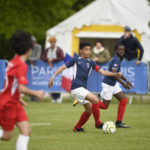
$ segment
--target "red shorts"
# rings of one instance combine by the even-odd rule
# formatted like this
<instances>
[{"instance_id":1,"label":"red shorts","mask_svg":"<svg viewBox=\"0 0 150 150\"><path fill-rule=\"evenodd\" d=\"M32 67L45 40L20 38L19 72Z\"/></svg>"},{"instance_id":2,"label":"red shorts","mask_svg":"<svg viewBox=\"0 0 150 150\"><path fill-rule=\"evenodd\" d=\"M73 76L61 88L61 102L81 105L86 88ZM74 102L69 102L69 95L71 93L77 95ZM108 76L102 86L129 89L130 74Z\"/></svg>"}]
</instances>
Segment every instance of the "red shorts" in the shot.
<instances>
[{"instance_id":1,"label":"red shorts","mask_svg":"<svg viewBox=\"0 0 150 150\"><path fill-rule=\"evenodd\" d=\"M9 108L0 110L0 124L2 128L6 131L12 131L14 129L14 125L18 122L20 122L28 120L27 116L22 106L20 105L22 104L18 104L15 108Z\"/></svg>"}]
</instances>

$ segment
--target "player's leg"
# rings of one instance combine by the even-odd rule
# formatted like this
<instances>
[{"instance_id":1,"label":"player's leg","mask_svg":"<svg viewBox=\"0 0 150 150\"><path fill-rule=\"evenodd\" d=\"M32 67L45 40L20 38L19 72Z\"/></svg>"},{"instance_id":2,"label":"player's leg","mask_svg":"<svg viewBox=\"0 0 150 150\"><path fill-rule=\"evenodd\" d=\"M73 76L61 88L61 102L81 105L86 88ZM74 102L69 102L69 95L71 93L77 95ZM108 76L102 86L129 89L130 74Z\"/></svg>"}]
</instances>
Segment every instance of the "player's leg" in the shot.
<instances>
[{"instance_id":1,"label":"player's leg","mask_svg":"<svg viewBox=\"0 0 150 150\"><path fill-rule=\"evenodd\" d=\"M12 136L13 131L7 131L0 129L0 139L6 141L10 140Z\"/></svg>"},{"instance_id":2,"label":"player's leg","mask_svg":"<svg viewBox=\"0 0 150 150\"><path fill-rule=\"evenodd\" d=\"M16 150L28 150L28 147L29 137L31 133L31 128L28 121L20 121L22 122L17 122L16 125L20 131L20 135L18 137L16 145Z\"/></svg>"},{"instance_id":3,"label":"player's leg","mask_svg":"<svg viewBox=\"0 0 150 150\"><path fill-rule=\"evenodd\" d=\"M127 128L129 127L124 124L122 124L123 117L125 112L127 101L128 101L126 97L119 86L120 85L116 85L114 89L115 92L114 95L119 101L118 110L116 124L117 127Z\"/></svg>"},{"instance_id":4,"label":"player's leg","mask_svg":"<svg viewBox=\"0 0 150 150\"><path fill-rule=\"evenodd\" d=\"M0 110L0 127L1 125L2 129L0 129L0 139L6 141L10 140L12 136L15 123L15 110L13 109L3 109L5 110Z\"/></svg>"},{"instance_id":5,"label":"player's leg","mask_svg":"<svg viewBox=\"0 0 150 150\"><path fill-rule=\"evenodd\" d=\"M84 129L82 127L88 120L91 115L92 111L92 106L91 102L86 102L88 103L84 104L85 111L81 114L81 116L79 120L73 129L74 132L84 132Z\"/></svg>"},{"instance_id":6,"label":"player's leg","mask_svg":"<svg viewBox=\"0 0 150 150\"><path fill-rule=\"evenodd\" d=\"M103 100L99 102L99 108L104 109L108 109L109 105L111 101L112 100L108 100L104 99Z\"/></svg>"},{"instance_id":7,"label":"player's leg","mask_svg":"<svg viewBox=\"0 0 150 150\"><path fill-rule=\"evenodd\" d=\"M108 85L104 83L102 83L102 92L100 94L102 99L103 100L99 102L99 107L102 109L107 109L111 101L113 94L113 86Z\"/></svg>"},{"instance_id":8,"label":"player's leg","mask_svg":"<svg viewBox=\"0 0 150 150\"><path fill-rule=\"evenodd\" d=\"M89 101L93 104L97 104L99 100L98 99L95 95L90 92L85 96L85 99Z\"/></svg>"},{"instance_id":9,"label":"player's leg","mask_svg":"<svg viewBox=\"0 0 150 150\"><path fill-rule=\"evenodd\" d=\"M95 127L98 128L102 128L102 124L103 125L100 120L100 114L99 105L99 101L97 97L93 94L89 92L86 96L85 99L91 101L92 103L92 110L95 121Z\"/></svg>"},{"instance_id":10,"label":"player's leg","mask_svg":"<svg viewBox=\"0 0 150 150\"><path fill-rule=\"evenodd\" d=\"M99 113L98 99L95 95L91 93L86 89L81 87L82 88L78 88L71 91L71 93L77 100L79 104L83 104L83 105L90 102L93 103L92 108L92 110L96 124L96 125L100 125L101 124L99 116L100 111Z\"/></svg>"},{"instance_id":11,"label":"player's leg","mask_svg":"<svg viewBox=\"0 0 150 150\"><path fill-rule=\"evenodd\" d=\"M90 101L85 100L86 95L90 92L86 89L81 87L82 88L77 88L73 90L71 90L71 94L75 97L79 104L83 105L85 109L85 110L81 115L81 116L79 120L73 129L74 132L84 132L83 128L81 128L87 121L89 118L91 114L92 110L92 105Z\"/></svg>"},{"instance_id":12,"label":"player's leg","mask_svg":"<svg viewBox=\"0 0 150 150\"><path fill-rule=\"evenodd\" d=\"M22 106L19 104L16 109L16 115L17 113L16 118L16 125L20 131L20 135L18 137L16 145L16 150L27 150L28 148L29 137L31 132L31 128L29 124L27 116Z\"/></svg>"}]
</instances>

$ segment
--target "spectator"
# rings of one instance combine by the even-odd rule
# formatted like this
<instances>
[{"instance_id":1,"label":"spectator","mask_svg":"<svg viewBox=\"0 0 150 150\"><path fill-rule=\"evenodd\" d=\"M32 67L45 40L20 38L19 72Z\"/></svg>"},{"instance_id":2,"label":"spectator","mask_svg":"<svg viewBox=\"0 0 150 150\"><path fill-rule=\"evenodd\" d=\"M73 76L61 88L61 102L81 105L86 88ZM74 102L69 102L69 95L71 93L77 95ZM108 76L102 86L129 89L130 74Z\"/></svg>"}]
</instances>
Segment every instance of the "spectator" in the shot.
<instances>
[{"instance_id":1,"label":"spectator","mask_svg":"<svg viewBox=\"0 0 150 150\"><path fill-rule=\"evenodd\" d=\"M97 41L95 47L93 49L91 58L93 58L91 59L97 63L102 64L103 64L110 60L111 57L109 51L105 48L104 47L102 41Z\"/></svg>"},{"instance_id":2,"label":"spectator","mask_svg":"<svg viewBox=\"0 0 150 150\"><path fill-rule=\"evenodd\" d=\"M42 49L41 50L41 45L36 43L36 39L33 35L32 37L33 45L32 52L29 58L28 57L28 62L32 65L34 65L35 62L39 60L40 60Z\"/></svg>"},{"instance_id":3,"label":"spectator","mask_svg":"<svg viewBox=\"0 0 150 150\"><path fill-rule=\"evenodd\" d=\"M52 68L53 64L53 62L57 62L63 60L64 58L64 54L62 49L56 45L56 41L57 41L55 37L51 37L47 40L49 41L51 46L44 51L42 58L43 60L48 62L50 68ZM53 93L51 94L52 96L52 103L58 102L56 103L61 103L62 101L60 93Z\"/></svg>"},{"instance_id":4,"label":"spectator","mask_svg":"<svg viewBox=\"0 0 150 150\"><path fill-rule=\"evenodd\" d=\"M144 50L142 46L138 40L137 39L137 38L132 35L132 32L130 27L126 26L125 29L124 35L120 38L118 42L119 44L121 43L125 45L125 53L124 58L126 59L123 59L129 61L134 60L136 61L136 65L139 65L141 61L143 56ZM140 50L140 54L138 56L138 49Z\"/></svg>"},{"instance_id":5,"label":"spectator","mask_svg":"<svg viewBox=\"0 0 150 150\"><path fill-rule=\"evenodd\" d=\"M33 35L32 37L33 46L32 51L32 52L27 61L32 65L34 65L35 62L39 60L40 60L42 51L41 46L41 45L36 43L36 39ZM32 101L36 101L34 102L38 101L38 98L34 96L30 96L30 100Z\"/></svg>"},{"instance_id":6,"label":"spectator","mask_svg":"<svg viewBox=\"0 0 150 150\"><path fill-rule=\"evenodd\" d=\"M51 47L47 48L44 52L42 58L43 60L48 62L50 68L52 68L53 62L57 62L63 60L64 59L64 55L63 51L60 47L56 46L56 38L55 37L51 37L47 40L50 42Z\"/></svg>"}]
</instances>

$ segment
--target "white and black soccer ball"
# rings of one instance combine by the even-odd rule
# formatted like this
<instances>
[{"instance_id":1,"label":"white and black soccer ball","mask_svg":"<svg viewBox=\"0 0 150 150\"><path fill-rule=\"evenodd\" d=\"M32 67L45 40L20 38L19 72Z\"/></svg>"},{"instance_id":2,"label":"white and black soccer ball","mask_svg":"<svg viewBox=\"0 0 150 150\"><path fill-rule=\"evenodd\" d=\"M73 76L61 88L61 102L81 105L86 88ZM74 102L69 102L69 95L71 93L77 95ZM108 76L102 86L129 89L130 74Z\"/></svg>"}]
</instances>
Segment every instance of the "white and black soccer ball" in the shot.
<instances>
[{"instance_id":1,"label":"white and black soccer ball","mask_svg":"<svg viewBox=\"0 0 150 150\"><path fill-rule=\"evenodd\" d=\"M104 123L102 129L104 133L109 134L114 134L116 131L116 127L115 123L111 121L108 121Z\"/></svg>"}]
</instances>

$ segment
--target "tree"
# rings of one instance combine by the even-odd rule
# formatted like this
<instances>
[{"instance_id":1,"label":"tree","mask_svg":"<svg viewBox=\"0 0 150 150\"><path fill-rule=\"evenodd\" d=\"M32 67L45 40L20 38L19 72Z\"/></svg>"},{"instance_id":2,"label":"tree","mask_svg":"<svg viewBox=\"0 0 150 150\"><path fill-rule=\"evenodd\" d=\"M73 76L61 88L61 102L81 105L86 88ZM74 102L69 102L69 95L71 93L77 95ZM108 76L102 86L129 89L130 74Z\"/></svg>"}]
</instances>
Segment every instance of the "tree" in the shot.
<instances>
[{"instance_id":1,"label":"tree","mask_svg":"<svg viewBox=\"0 0 150 150\"><path fill-rule=\"evenodd\" d=\"M93 1L94 0L64 0L66 1L60 0L1 0L0 3L0 11L1 9L0 18L0 48L0 57L4 59L9 59L15 54L10 50L9 45L9 39L13 32L17 29L22 29L29 32L36 37L38 42L44 45L45 39L45 32L51 27L57 24L63 20L70 16L80 9L84 7L89 3Z\"/></svg>"}]
</instances>

